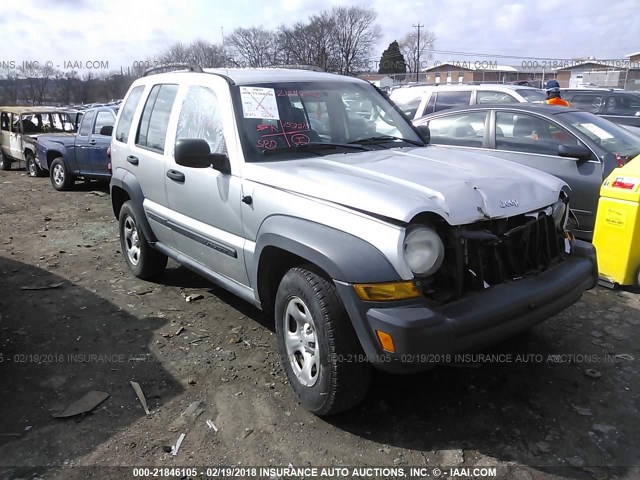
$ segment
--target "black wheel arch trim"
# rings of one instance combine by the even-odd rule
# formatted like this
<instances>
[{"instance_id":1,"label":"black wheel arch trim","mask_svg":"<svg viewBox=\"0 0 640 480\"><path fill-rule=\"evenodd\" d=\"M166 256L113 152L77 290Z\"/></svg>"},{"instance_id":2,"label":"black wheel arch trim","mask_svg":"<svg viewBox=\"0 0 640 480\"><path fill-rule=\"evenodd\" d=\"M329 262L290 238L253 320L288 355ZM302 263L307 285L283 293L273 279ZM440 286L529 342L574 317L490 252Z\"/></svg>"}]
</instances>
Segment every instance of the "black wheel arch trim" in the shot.
<instances>
[{"instance_id":1,"label":"black wheel arch trim","mask_svg":"<svg viewBox=\"0 0 640 480\"><path fill-rule=\"evenodd\" d=\"M254 262L249 268L249 277L252 285L257 285L258 270L263 251L266 247L276 247L309 261L323 270L334 280L350 283L372 283L398 281L402 278L381 251L366 241L353 235L322 224L294 217L278 215L267 218L260 227L254 253Z\"/></svg>"},{"instance_id":2,"label":"black wheel arch trim","mask_svg":"<svg viewBox=\"0 0 640 480\"><path fill-rule=\"evenodd\" d=\"M125 191L131 201L132 208L136 215L138 222L138 227L142 230L145 237L149 243L154 243L158 240L153 232L143 209L144 194L140 185L136 177L130 172L124 169L120 168L114 171L111 178L110 189L113 211L116 218L119 218L119 211L114 201L118 197L113 194L114 187L119 188Z\"/></svg>"}]
</instances>

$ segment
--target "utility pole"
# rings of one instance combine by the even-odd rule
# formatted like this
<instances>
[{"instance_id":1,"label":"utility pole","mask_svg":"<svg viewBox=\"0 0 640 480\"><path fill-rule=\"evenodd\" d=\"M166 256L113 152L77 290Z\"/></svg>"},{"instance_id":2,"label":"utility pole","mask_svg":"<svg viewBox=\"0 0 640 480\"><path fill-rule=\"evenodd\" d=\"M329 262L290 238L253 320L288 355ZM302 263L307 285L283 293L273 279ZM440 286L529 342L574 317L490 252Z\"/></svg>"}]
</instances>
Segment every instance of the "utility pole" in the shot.
<instances>
[{"instance_id":1,"label":"utility pole","mask_svg":"<svg viewBox=\"0 0 640 480\"><path fill-rule=\"evenodd\" d=\"M419 83L420 60L420 29L425 26L419 23L417 25L413 25L414 28L417 28L417 40L416 61L416 83Z\"/></svg>"}]
</instances>

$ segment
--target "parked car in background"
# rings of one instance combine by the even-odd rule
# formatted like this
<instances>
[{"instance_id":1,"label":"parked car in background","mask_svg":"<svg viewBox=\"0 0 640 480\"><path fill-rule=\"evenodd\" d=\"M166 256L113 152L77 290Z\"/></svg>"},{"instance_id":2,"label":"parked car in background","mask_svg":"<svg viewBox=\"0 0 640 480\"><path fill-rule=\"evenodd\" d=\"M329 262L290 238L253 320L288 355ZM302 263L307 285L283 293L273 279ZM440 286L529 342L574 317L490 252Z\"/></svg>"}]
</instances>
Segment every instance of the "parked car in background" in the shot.
<instances>
[{"instance_id":1,"label":"parked car in background","mask_svg":"<svg viewBox=\"0 0 640 480\"><path fill-rule=\"evenodd\" d=\"M113 107L96 107L84 111L77 133L46 135L40 136L37 141L37 161L40 169L49 172L53 187L57 190L66 190L71 189L77 178L109 181L110 177L110 161L107 155L107 150L111 141L111 134L118 110Z\"/></svg>"},{"instance_id":2,"label":"parked car in background","mask_svg":"<svg viewBox=\"0 0 640 480\"><path fill-rule=\"evenodd\" d=\"M472 153L425 145L418 132L375 87L362 80L324 73L283 69L209 69L198 72L177 72L146 76L132 83L117 120L111 146L112 163L111 202L119 222L120 248L131 273L146 280L160 276L171 258L273 315L280 359L292 387L302 405L319 416L337 413L359 404L367 392L372 366L395 373L422 370L435 366L427 357L490 346L570 306L598 280L593 246L572 238L565 228L568 212L565 182L543 172ZM375 119L370 131L364 118Z\"/></svg>"},{"instance_id":3,"label":"parked car in background","mask_svg":"<svg viewBox=\"0 0 640 480\"><path fill-rule=\"evenodd\" d=\"M573 229L577 236L589 239L592 235L601 184L612 170L640 152L640 137L601 117L573 108L542 105L511 104L468 107L433 114L414 121L415 125L428 126L431 144L462 147L542 170L566 181L571 188L571 209L573 213Z\"/></svg>"},{"instance_id":4,"label":"parked car in background","mask_svg":"<svg viewBox=\"0 0 640 480\"><path fill-rule=\"evenodd\" d=\"M9 171L15 162L20 166L25 166L30 176L43 176L43 173L36 161L36 143L38 136L45 133L60 132L74 133L76 128L72 117L66 110L61 110L56 107L0 107L0 130L1 134L0 157L0 169Z\"/></svg>"},{"instance_id":5,"label":"parked car in background","mask_svg":"<svg viewBox=\"0 0 640 480\"><path fill-rule=\"evenodd\" d=\"M535 88L526 86L502 84L467 84L463 85L440 85L436 86L422 85L413 85L394 89L389 96L411 120L429 114L443 110L470 105L482 104L534 102L542 103L546 98L545 91Z\"/></svg>"},{"instance_id":6,"label":"parked car in background","mask_svg":"<svg viewBox=\"0 0 640 480\"><path fill-rule=\"evenodd\" d=\"M640 127L640 95L636 92L611 89L595 89L577 88L575 89L562 89L562 98L570 102L573 107L578 108L603 117L616 123Z\"/></svg>"}]
</instances>

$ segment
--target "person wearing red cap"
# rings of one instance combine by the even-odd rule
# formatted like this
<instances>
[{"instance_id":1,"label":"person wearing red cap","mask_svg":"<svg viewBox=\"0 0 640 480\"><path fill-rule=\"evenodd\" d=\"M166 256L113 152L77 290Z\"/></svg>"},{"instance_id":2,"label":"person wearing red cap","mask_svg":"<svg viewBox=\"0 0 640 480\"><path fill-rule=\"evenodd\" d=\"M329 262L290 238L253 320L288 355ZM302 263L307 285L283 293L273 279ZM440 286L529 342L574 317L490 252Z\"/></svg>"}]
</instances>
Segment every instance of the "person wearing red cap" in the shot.
<instances>
[{"instance_id":1,"label":"person wearing red cap","mask_svg":"<svg viewBox=\"0 0 640 480\"><path fill-rule=\"evenodd\" d=\"M546 103L552 105L566 106L568 107L572 105L569 102L561 98L560 89L559 83L555 80L551 80L547 82L545 90L547 94Z\"/></svg>"}]
</instances>

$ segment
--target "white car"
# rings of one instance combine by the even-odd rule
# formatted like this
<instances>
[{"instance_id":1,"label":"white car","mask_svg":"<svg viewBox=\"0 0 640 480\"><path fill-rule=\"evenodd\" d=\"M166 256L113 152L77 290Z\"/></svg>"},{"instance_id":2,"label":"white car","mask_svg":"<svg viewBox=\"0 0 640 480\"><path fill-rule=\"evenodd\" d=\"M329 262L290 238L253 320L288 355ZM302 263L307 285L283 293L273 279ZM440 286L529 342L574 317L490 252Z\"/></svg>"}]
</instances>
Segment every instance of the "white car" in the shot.
<instances>
[{"instance_id":1,"label":"white car","mask_svg":"<svg viewBox=\"0 0 640 480\"><path fill-rule=\"evenodd\" d=\"M394 89L389 96L411 120L416 119L428 114L451 108L480 104L517 103L524 102L541 103L547 98L544 90L526 86L498 84L484 84L474 85L470 84L456 85L423 85L417 84Z\"/></svg>"}]
</instances>

